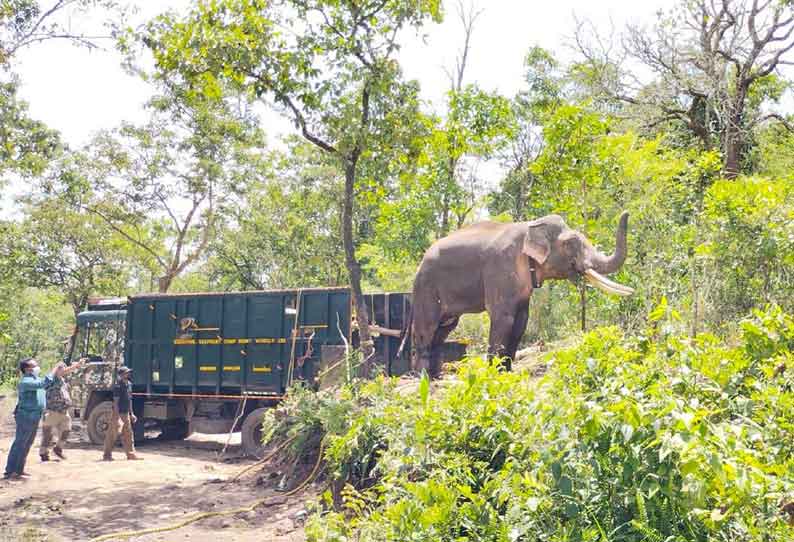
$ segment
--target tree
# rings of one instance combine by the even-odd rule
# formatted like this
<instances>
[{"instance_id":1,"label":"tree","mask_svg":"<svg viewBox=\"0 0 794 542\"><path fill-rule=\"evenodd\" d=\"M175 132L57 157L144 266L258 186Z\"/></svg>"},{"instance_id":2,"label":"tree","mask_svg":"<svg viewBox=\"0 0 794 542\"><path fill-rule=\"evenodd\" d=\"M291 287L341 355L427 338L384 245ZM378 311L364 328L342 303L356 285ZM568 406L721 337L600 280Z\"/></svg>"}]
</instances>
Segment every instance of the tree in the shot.
<instances>
[{"instance_id":1,"label":"tree","mask_svg":"<svg viewBox=\"0 0 794 542\"><path fill-rule=\"evenodd\" d=\"M657 126L666 123L678 123L697 139L704 149L720 148L723 154L725 174L730 178L737 177L754 128L768 120L786 121L780 114L765 112L765 106L778 100L784 87L777 72L781 66L792 63L794 44L794 11L790 3L773 0L699 0L682 2L668 13L661 13L653 29L632 25L627 26L622 55L616 57L601 38L587 39L587 25L579 24L576 34L578 48L585 58L581 71L597 91L629 106L624 112L645 117L647 126ZM650 83L637 77L628 60L639 62L651 70L656 79Z\"/></svg>"},{"instance_id":2,"label":"tree","mask_svg":"<svg viewBox=\"0 0 794 542\"><path fill-rule=\"evenodd\" d=\"M73 314L60 293L54 289L39 289L17 284L13 289L0 287L0 303L3 308L0 312L0 385L18 377L18 362L25 357L36 357L46 366L58 361L64 353L65 341L74 326Z\"/></svg>"},{"instance_id":3,"label":"tree","mask_svg":"<svg viewBox=\"0 0 794 542\"><path fill-rule=\"evenodd\" d=\"M67 164L59 175L57 190L63 190L80 207L103 221L108 228L128 241L157 282L158 291L167 292L174 280L204 256L215 231L218 212L235 191L240 191L257 176L261 157L250 151L251 145L262 145L262 137L258 129L243 115L237 113L221 100L192 97L178 102L173 95L164 95L151 101L152 119L142 127L126 123L116 130L100 134L77 160Z\"/></svg>"},{"instance_id":4,"label":"tree","mask_svg":"<svg viewBox=\"0 0 794 542\"><path fill-rule=\"evenodd\" d=\"M437 142L436 148L431 150L437 155L438 165L437 173L439 177L437 189L440 193L440 222L437 237L443 237L449 233L451 214L458 214L458 229L471 208L466 200L474 198L473 190L467 192L458 178L460 174L458 166L465 151L462 147L466 142L466 137L455 137L456 118L462 112L458 98L463 90L463 83L471 46L475 23L483 13L484 9L478 9L472 0L466 9L462 0L457 0L456 10L463 32L463 44L456 56L454 67L445 69L449 80L448 101L449 126L440 126L440 136L432 139ZM469 96L480 91L475 87L468 87Z\"/></svg>"},{"instance_id":5,"label":"tree","mask_svg":"<svg viewBox=\"0 0 794 542\"><path fill-rule=\"evenodd\" d=\"M500 160L507 173L500 185L500 189L489 194L489 210L495 215L507 212L513 219L519 221L528 218L528 212L533 207L530 198L539 196L534 190L534 186L538 179L532 165L542 153L545 144L542 131L543 125L568 98L568 77L564 70L550 52L538 46L533 46L526 55L525 62L527 87L512 100L512 115L515 120L514 136L500 153Z\"/></svg>"},{"instance_id":6,"label":"tree","mask_svg":"<svg viewBox=\"0 0 794 542\"><path fill-rule=\"evenodd\" d=\"M0 176L12 172L18 175L30 176L41 173L49 163L61 150L61 144L59 134L40 122L29 117L27 104L18 97L18 82L0 83ZM3 179L0 178L0 187Z\"/></svg>"},{"instance_id":7,"label":"tree","mask_svg":"<svg viewBox=\"0 0 794 542\"><path fill-rule=\"evenodd\" d=\"M7 223L3 229L0 251L0 274L3 283L12 282L23 286L54 290L60 292L75 316L84 309L89 296L93 294L120 294L126 291L126 269L122 258L123 248L121 239L108 233L99 219L79 210L63 199L55 197L43 199L28 199L24 220L19 223Z\"/></svg>"},{"instance_id":8,"label":"tree","mask_svg":"<svg viewBox=\"0 0 794 542\"><path fill-rule=\"evenodd\" d=\"M252 185L238 199L240 205L229 205L226 210L226 227L220 228L209 249L210 257L207 270L211 281L223 288L251 288L255 289L341 285L346 282L344 262L337 256L343 251L339 221L342 202L338 170L318 148L300 139L292 141L286 153L271 153L272 169L264 179Z\"/></svg>"},{"instance_id":9,"label":"tree","mask_svg":"<svg viewBox=\"0 0 794 542\"><path fill-rule=\"evenodd\" d=\"M26 47L49 40L63 40L91 49L97 48L99 40L111 38L109 35L95 35L73 30L72 21L84 16L91 10L101 9L119 11L118 3L114 0L51 0L47 3L36 0L4 0L0 5L0 65L7 65L15 54ZM70 16L66 24L61 20L66 15Z\"/></svg>"},{"instance_id":10,"label":"tree","mask_svg":"<svg viewBox=\"0 0 794 542\"><path fill-rule=\"evenodd\" d=\"M405 118L416 114L414 109L392 99L396 95L402 95L406 86L394 55L398 47L397 36L404 27L418 28L428 19L441 20L440 0L398 1L365 0L360 2L329 0L290 0L276 4L265 0L223 0L199 4L182 21L170 16L161 17L148 26L142 38L153 52L161 77L180 78L194 88L210 92L222 81L264 101L271 100L292 120L301 135L335 160L345 175L341 225L346 264L354 299L361 344L366 360L374 350L369 335L369 320L361 289L361 267L357 257L353 221L359 168L399 127Z\"/></svg>"}]
</instances>

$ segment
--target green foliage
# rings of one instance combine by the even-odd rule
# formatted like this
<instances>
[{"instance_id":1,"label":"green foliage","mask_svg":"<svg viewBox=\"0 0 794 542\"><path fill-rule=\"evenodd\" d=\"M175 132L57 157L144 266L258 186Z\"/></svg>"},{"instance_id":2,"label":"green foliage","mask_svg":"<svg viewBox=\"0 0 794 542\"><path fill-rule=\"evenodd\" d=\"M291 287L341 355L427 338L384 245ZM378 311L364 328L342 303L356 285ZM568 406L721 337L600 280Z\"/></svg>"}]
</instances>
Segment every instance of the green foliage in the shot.
<instances>
[{"instance_id":1,"label":"green foliage","mask_svg":"<svg viewBox=\"0 0 794 542\"><path fill-rule=\"evenodd\" d=\"M73 313L65 302L63 295L52 289L47 290L21 287L13 289L0 289L0 305L3 309L0 313L0 385L11 381L19 375L17 362L26 357L37 357L46 368L60 360L64 352L64 340L70 336L73 324Z\"/></svg>"},{"instance_id":2,"label":"green foliage","mask_svg":"<svg viewBox=\"0 0 794 542\"><path fill-rule=\"evenodd\" d=\"M342 285L346 283L343 261L339 256L342 252L338 209L341 205L337 171L321 154L306 144L293 144L286 154L273 153L272 172L259 183L253 184L241 196L236 205L229 205L225 212L227 227L221 230L210 246L211 257L208 272L212 283L224 289L236 288L251 289Z\"/></svg>"},{"instance_id":3,"label":"green foliage","mask_svg":"<svg viewBox=\"0 0 794 542\"><path fill-rule=\"evenodd\" d=\"M707 262L718 288L711 305L716 313L714 320L728 319L753 307L775 300L791 311L791 293L794 289L794 279L788 271L794 263L794 183L789 181L747 177L731 181L724 180L714 183L706 193L704 215L707 241L698 247L698 252Z\"/></svg>"},{"instance_id":4,"label":"green foliage","mask_svg":"<svg viewBox=\"0 0 794 542\"><path fill-rule=\"evenodd\" d=\"M58 133L50 129L42 122L32 119L28 115L28 104L18 98L18 82L0 82L0 175L6 175L9 171L27 176L39 175L46 167L51 159L59 152L61 144Z\"/></svg>"},{"instance_id":5,"label":"green foliage","mask_svg":"<svg viewBox=\"0 0 794 542\"><path fill-rule=\"evenodd\" d=\"M83 309L89 295L96 294L114 295L125 291L127 278L124 254L125 247L124 240L108 232L100 219L73 207L60 198L49 198L39 202L29 201L26 207L26 216L22 222L4 224L0 232L0 275L9 289L29 287L58 290L74 314Z\"/></svg>"},{"instance_id":6,"label":"green foliage","mask_svg":"<svg viewBox=\"0 0 794 542\"><path fill-rule=\"evenodd\" d=\"M579 346L548 354L548 372L539 379L528 373L504 373L480 360L469 360L455 382L431 392L425 379L415 391L399 390L385 378L347 388L337 395L298 393L265 424L271 436L304 435L303 444L324 439L327 473L346 489L336 494L336 509L319 508L306 527L309 541L493 540L498 541L789 541L792 529L781 507L794 497L794 464L792 460L792 347L794 343L794 321L774 306L742 321L742 335L733 347L708 334L690 340L671 333L656 341L622 336L616 328L601 328L586 335Z\"/></svg>"}]
</instances>

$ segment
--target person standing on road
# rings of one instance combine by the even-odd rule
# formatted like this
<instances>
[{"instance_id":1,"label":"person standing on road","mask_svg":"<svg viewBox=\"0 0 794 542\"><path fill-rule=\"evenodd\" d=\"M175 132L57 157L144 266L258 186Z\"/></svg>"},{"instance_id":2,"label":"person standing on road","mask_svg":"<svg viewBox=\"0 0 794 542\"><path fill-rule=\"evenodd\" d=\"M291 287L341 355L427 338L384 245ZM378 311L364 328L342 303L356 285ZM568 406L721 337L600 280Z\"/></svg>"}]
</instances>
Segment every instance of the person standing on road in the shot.
<instances>
[{"instance_id":1,"label":"person standing on road","mask_svg":"<svg viewBox=\"0 0 794 542\"><path fill-rule=\"evenodd\" d=\"M8 456L4 474L5 479L18 479L23 476L28 476L24 469L28 453L33 444L45 404L44 388L52 381L52 377L39 378L40 370L38 362L33 358L26 358L19 363L19 370L23 374L17 387L18 399L14 412L16 427L15 437Z\"/></svg>"},{"instance_id":2,"label":"person standing on road","mask_svg":"<svg viewBox=\"0 0 794 542\"><path fill-rule=\"evenodd\" d=\"M112 452L119 430L121 430L122 443L128 460L137 460L144 459L136 455L135 451L132 426L137 420L131 409L131 396L132 386L130 378L132 371L129 367L121 366L118 370L118 378L113 390L113 410L111 419L105 436L103 460L113 461Z\"/></svg>"},{"instance_id":3,"label":"person standing on road","mask_svg":"<svg viewBox=\"0 0 794 542\"><path fill-rule=\"evenodd\" d=\"M52 372L52 380L46 388L46 403L42 426L42 435L39 453L42 461L50 460L49 451L55 441L53 451L60 459L65 459L63 448L67 440L72 421L69 412L72 402L68 385L64 379L66 375L82 367L85 360L81 359L68 367L63 363L59 363Z\"/></svg>"}]
</instances>

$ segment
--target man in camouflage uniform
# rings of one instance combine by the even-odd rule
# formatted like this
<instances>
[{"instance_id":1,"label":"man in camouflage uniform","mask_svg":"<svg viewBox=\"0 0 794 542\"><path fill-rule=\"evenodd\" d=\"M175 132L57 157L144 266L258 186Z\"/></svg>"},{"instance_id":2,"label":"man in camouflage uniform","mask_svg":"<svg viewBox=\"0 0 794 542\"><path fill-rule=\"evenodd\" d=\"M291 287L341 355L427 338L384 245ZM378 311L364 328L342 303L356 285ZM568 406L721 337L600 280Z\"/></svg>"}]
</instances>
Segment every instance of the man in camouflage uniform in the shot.
<instances>
[{"instance_id":1,"label":"man in camouflage uniform","mask_svg":"<svg viewBox=\"0 0 794 542\"><path fill-rule=\"evenodd\" d=\"M72 422L69 412L72 403L68 385L64 379L66 375L80 368L83 363L82 359L68 367L60 362L55 368L52 375L52 380L46 388L46 405L43 417L41 443L39 453L42 461L49 461L49 448L53 448L54 453L61 459L66 459L62 449L67 441Z\"/></svg>"},{"instance_id":2,"label":"man in camouflage uniform","mask_svg":"<svg viewBox=\"0 0 794 542\"><path fill-rule=\"evenodd\" d=\"M114 364L108 362L88 360L83 370L68 380L71 396L73 403L73 407L80 410L82 416L87 405L92 392L97 390L104 391L111 391L113 387L113 370Z\"/></svg>"}]
</instances>

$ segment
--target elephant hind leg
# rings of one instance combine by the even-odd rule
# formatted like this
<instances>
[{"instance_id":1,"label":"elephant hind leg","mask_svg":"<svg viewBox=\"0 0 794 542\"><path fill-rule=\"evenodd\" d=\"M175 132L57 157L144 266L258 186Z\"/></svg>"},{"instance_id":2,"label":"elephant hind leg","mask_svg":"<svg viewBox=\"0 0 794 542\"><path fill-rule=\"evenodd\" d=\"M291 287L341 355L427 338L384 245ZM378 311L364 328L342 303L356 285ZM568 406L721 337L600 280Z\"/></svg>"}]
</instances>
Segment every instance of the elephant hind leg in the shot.
<instances>
[{"instance_id":1,"label":"elephant hind leg","mask_svg":"<svg viewBox=\"0 0 794 542\"><path fill-rule=\"evenodd\" d=\"M440 308L436 296L430 296L424 293L414 292L413 320L412 335L414 349L412 367L413 371L420 373L424 371L431 373L431 360L434 341L441 319Z\"/></svg>"},{"instance_id":2,"label":"elephant hind leg","mask_svg":"<svg viewBox=\"0 0 794 542\"><path fill-rule=\"evenodd\" d=\"M456 327L459 321L458 316L445 320L441 326L436 331L433 338L430 356L430 369L429 373L431 378L436 379L440 377L441 371L441 356L444 344L447 338Z\"/></svg>"}]
</instances>

